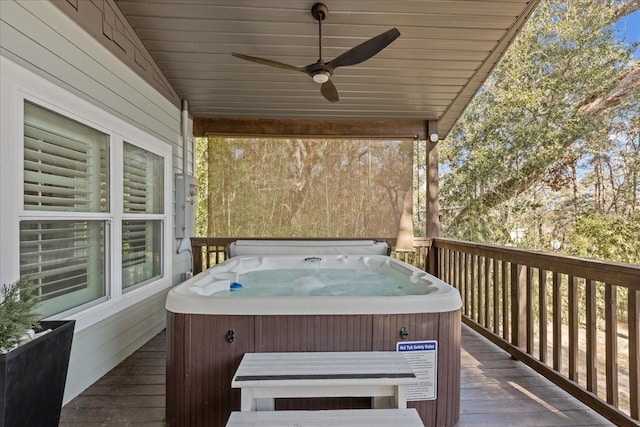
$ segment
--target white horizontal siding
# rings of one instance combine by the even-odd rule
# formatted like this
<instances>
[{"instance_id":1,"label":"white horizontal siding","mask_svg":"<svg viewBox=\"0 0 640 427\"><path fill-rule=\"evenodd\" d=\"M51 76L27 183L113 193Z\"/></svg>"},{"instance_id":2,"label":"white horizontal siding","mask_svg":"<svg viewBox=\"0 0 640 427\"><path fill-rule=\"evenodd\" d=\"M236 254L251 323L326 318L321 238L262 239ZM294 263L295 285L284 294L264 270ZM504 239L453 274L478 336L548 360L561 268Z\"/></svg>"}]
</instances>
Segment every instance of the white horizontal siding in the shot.
<instances>
[{"instance_id":1,"label":"white horizontal siding","mask_svg":"<svg viewBox=\"0 0 640 427\"><path fill-rule=\"evenodd\" d=\"M173 172L182 172L182 145L180 131L180 110L78 26L50 2L37 0L19 1L1 0L0 5L0 54L121 119L171 145ZM164 328L166 318L164 306L166 291L162 291L133 306L129 307L106 319L75 334L65 395L65 404ZM178 242L171 236L167 242L172 253L173 283L180 281L184 272L190 269L190 257L188 253L177 255Z\"/></svg>"},{"instance_id":2,"label":"white horizontal siding","mask_svg":"<svg viewBox=\"0 0 640 427\"><path fill-rule=\"evenodd\" d=\"M2 26L0 36L2 53L37 73L55 82L122 119L171 144L180 146L180 110L110 53L49 2L37 1L26 1L18 3L13 1L2 1Z\"/></svg>"}]
</instances>

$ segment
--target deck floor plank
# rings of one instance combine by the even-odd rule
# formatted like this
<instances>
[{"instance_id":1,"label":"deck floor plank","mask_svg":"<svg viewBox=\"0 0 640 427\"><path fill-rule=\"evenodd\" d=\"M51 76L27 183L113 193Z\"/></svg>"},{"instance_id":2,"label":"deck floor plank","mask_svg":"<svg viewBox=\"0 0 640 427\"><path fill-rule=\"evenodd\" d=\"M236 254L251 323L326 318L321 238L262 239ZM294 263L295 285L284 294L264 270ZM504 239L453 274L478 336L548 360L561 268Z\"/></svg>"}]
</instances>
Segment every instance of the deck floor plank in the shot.
<instances>
[{"instance_id":1,"label":"deck floor plank","mask_svg":"<svg viewBox=\"0 0 640 427\"><path fill-rule=\"evenodd\" d=\"M523 364L511 359L507 353L463 325L462 329L461 416L457 427L557 426L609 426L613 425L598 414ZM165 383L166 333L161 332L119 365L65 406L62 411L60 427L96 426L109 427L123 426L150 427L165 427Z\"/></svg>"}]
</instances>

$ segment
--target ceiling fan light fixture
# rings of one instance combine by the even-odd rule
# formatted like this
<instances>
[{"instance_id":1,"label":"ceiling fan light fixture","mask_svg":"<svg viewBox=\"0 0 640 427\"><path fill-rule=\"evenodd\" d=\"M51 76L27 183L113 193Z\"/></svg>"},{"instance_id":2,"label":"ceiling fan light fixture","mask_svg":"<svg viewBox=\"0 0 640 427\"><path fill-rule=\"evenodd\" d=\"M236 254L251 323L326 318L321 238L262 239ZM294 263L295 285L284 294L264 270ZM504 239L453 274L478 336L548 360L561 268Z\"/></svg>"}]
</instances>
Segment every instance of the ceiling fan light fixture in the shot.
<instances>
[{"instance_id":1,"label":"ceiling fan light fixture","mask_svg":"<svg viewBox=\"0 0 640 427\"><path fill-rule=\"evenodd\" d=\"M323 70L319 70L312 75L312 79L317 83L321 84L325 83L329 80L330 76L330 72Z\"/></svg>"}]
</instances>

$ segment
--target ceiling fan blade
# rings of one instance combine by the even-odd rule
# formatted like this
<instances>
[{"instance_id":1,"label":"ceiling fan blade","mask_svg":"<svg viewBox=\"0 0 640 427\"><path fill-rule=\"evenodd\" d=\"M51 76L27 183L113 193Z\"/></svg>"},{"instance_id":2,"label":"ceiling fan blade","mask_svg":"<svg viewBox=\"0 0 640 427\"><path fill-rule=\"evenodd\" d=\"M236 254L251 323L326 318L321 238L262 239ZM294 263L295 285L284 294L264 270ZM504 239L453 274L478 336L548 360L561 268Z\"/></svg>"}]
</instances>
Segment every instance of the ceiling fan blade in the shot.
<instances>
[{"instance_id":1,"label":"ceiling fan blade","mask_svg":"<svg viewBox=\"0 0 640 427\"><path fill-rule=\"evenodd\" d=\"M331 102L335 102L339 101L339 96L336 88L332 81L329 78L329 80L321 85L321 93L327 100Z\"/></svg>"},{"instance_id":2,"label":"ceiling fan blade","mask_svg":"<svg viewBox=\"0 0 640 427\"><path fill-rule=\"evenodd\" d=\"M308 74L307 70L303 67L298 67L275 61L258 57L251 56L238 53L232 53L232 56L249 61L278 68L295 71L302 72Z\"/></svg>"},{"instance_id":3,"label":"ceiling fan blade","mask_svg":"<svg viewBox=\"0 0 640 427\"><path fill-rule=\"evenodd\" d=\"M338 67L358 64L374 56L386 47L397 38L401 35L397 28L393 28L372 38L349 50L340 55L328 63L327 66L334 69Z\"/></svg>"}]
</instances>

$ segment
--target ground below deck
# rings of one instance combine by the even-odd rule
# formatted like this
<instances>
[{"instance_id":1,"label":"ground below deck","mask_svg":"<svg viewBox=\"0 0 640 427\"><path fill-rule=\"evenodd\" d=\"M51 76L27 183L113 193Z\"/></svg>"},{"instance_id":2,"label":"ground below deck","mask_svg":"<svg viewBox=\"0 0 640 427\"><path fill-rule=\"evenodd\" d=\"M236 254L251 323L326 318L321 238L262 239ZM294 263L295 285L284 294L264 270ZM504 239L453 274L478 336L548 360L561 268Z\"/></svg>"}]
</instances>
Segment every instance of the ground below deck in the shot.
<instances>
[{"instance_id":1,"label":"ground below deck","mask_svg":"<svg viewBox=\"0 0 640 427\"><path fill-rule=\"evenodd\" d=\"M463 325L462 329L461 374L461 417L457 426L569 426L613 425L596 413L535 372L519 362L512 360L508 354ZM163 331L63 408L60 427L99 426L109 427L133 425L137 427L148 427L165 426L165 351L166 337Z\"/></svg>"}]
</instances>

